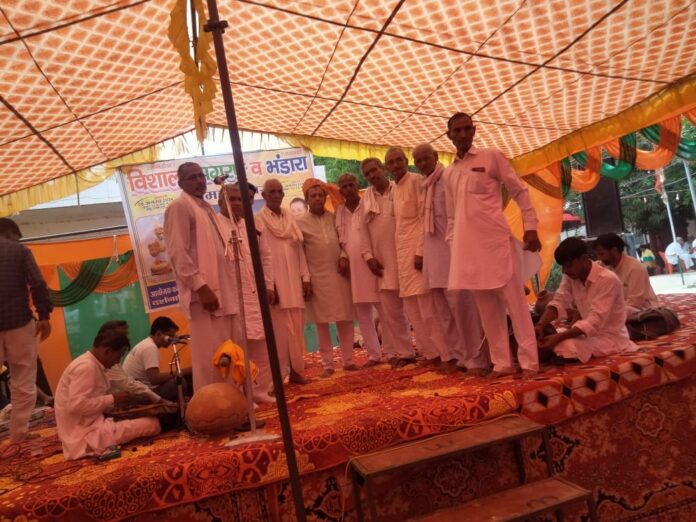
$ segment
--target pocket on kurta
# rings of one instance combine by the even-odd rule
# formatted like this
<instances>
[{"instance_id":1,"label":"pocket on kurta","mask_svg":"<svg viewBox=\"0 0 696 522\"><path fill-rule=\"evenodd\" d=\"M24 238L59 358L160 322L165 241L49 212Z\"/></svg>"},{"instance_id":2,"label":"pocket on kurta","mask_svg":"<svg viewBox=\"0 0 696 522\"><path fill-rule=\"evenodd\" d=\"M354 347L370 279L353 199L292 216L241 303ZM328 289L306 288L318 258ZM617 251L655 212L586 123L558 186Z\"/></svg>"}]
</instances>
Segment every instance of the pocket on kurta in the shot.
<instances>
[{"instance_id":1,"label":"pocket on kurta","mask_svg":"<svg viewBox=\"0 0 696 522\"><path fill-rule=\"evenodd\" d=\"M402 208L400 217L405 218L413 218L417 216L418 212L418 203L416 199L410 199L404 201Z\"/></svg>"},{"instance_id":2,"label":"pocket on kurta","mask_svg":"<svg viewBox=\"0 0 696 522\"><path fill-rule=\"evenodd\" d=\"M467 174L467 188L469 192L477 194L486 193L490 190L489 185L489 177L486 172L470 171Z\"/></svg>"}]
</instances>

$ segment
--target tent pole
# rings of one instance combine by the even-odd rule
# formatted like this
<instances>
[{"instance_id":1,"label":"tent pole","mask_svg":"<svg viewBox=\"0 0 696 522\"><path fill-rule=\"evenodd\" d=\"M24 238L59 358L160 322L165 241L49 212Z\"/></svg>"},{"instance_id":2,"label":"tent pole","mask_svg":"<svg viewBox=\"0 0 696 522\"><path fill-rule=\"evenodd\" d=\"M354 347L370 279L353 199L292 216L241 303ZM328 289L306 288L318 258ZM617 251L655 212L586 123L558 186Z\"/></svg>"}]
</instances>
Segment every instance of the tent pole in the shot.
<instances>
[{"instance_id":1,"label":"tent pole","mask_svg":"<svg viewBox=\"0 0 696 522\"><path fill-rule=\"evenodd\" d=\"M217 0L207 0L209 19L204 27L205 31L212 33L222 94L233 153L235 169L240 189L246 228L266 340L275 394L287 461L288 470L294 502L296 515L298 522L306 522L306 515L302 490L287 406L285 398L281 371L271 319L270 310L251 203L241 144L231 88L223 39L223 34L228 25L226 21L219 21Z\"/></svg>"}]
</instances>

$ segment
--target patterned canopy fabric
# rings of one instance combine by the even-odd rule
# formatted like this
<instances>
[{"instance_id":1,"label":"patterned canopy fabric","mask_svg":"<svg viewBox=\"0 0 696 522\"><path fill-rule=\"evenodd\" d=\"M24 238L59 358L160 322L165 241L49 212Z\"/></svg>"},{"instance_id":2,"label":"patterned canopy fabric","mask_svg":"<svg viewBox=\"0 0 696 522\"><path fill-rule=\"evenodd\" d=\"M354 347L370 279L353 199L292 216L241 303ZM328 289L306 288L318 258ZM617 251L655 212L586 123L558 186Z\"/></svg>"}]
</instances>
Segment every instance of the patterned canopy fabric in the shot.
<instances>
[{"instance_id":1,"label":"patterned canopy fabric","mask_svg":"<svg viewBox=\"0 0 696 522\"><path fill-rule=\"evenodd\" d=\"M224 36L239 126L253 131L409 148L426 141L445 153L454 150L445 134L447 117L458 110L472 114L477 126L477 145L499 147L509 158L521 158L586 127L611 118L689 78L696 70L696 4L691 0L549 0L545 1L501 0L489 3L477 0L220 0L220 16L230 24ZM0 12L0 197L32 188L50 192L50 182L84 169L157 144L194 128L192 100L185 92L179 56L167 36L175 0L2 0ZM206 122L223 126L227 124L219 91ZM659 122L657 113L628 131ZM548 162L535 167L542 168L566 156L548 155ZM677 101L671 105L672 111L693 109ZM617 132L591 147L626 134Z\"/></svg>"}]
</instances>

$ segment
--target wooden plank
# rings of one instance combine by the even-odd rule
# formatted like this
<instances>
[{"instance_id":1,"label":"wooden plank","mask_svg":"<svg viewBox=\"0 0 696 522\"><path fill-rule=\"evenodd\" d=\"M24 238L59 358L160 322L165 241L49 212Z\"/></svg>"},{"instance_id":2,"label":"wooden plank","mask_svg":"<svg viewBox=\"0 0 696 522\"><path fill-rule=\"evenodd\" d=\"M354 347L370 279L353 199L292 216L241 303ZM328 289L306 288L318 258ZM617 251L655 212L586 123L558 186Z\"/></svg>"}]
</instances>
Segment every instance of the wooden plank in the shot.
<instances>
[{"instance_id":1,"label":"wooden plank","mask_svg":"<svg viewBox=\"0 0 696 522\"><path fill-rule=\"evenodd\" d=\"M494 421L482 423L468 428L430 437L425 439L357 457L352 460L351 464L358 473L364 477L391 472L417 464L431 461L445 457L469 452L544 431L545 426L523 417L513 416L507 416Z\"/></svg>"},{"instance_id":2,"label":"wooden plank","mask_svg":"<svg viewBox=\"0 0 696 522\"><path fill-rule=\"evenodd\" d=\"M588 499L591 493L583 488L557 477L552 477L528 484L469 502L459 507L440 511L412 520L422 522L487 522L494 520L498 522L506 522L517 521L561 508L570 503Z\"/></svg>"}]
</instances>

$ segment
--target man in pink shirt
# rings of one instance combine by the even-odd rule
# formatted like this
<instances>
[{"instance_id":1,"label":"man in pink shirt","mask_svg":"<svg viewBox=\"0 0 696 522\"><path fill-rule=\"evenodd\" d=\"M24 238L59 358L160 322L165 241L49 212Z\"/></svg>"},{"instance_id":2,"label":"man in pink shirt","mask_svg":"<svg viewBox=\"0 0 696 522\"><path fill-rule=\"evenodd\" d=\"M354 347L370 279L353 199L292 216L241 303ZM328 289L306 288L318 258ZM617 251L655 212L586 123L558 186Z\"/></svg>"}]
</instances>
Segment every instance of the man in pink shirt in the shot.
<instances>
[{"instance_id":1,"label":"man in pink shirt","mask_svg":"<svg viewBox=\"0 0 696 522\"><path fill-rule=\"evenodd\" d=\"M414 162L417 168L427 178L422 182L425 193L423 246L423 280L425 287L429 289L437 317L442 323L451 353L457 366L467 370L473 375L482 374L489 365L488 353L483 348L483 334L474 296L470 290L447 290L450 261L450 247L446 242L447 214L445 190L443 177L444 167L438 160L438 154L428 142L413 148Z\"/></svg>"},{"instance_id":2,"label":"man in pink shirt","mask_svg":"<svg viewBox=\"0 0 696 522\"><path fill-rule=\"evenodd\" d=\"M521 245L513 236L503 213L501 183L521 209L524 226L524 250L539 251L541 246L536 232L537 218L526 188L502 153L495 149L479 149L472 146L476 129L470 116L463 113L455 113L448 122L448 136L457 149L456 158L443 174L446 189L448 224L447 238L451 245L451 261L448 285L449 290L473 290L494 368L494 376L516 373L509 344L506 313L510 316L515 337L518 343L518 360L525 376L535 374L539 367L535 333L525 294L521 271Z\"/></svg>"},{"instance_id":3,"label":"man in pink shirt","mask_svg":"<svg viewBox=\"0 0 696 522\"><path fill-rule=\"evenodd\" d=\"M178 167L178 183L184 192L166 208L164 225L168 251L176 279L180 309L189 320L192 339L192 371L194 392L207 384L225 381L212 363L213 357L219 345L230 339L238 339L242 334L240 321L234 262L226 253L227 238L221 229L214 210L204 199L207 189L207 180L200 165L187 161Z\"/></svg>"},{"instance_id":4,"label":"man in pink shirt","mask_svg":"<svg viewBox=\"0 0 696 522\"><path fill-rule=\"evenodd\" d=\"M395 236L396 240L399 291L404 303L404 308L413 328L418 348L424 359L423 364L437 364L453 362L442 367L450 371L456 366L446 341L442 322L437 316L431 294L423 283L423 234L424 204L423 177L417 174L408 172L408 162L404 153L400 148L392 147L387 152L384 163L394 179L394 212L396 224Z\"/></svg>"}]
</instances>

